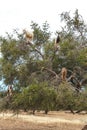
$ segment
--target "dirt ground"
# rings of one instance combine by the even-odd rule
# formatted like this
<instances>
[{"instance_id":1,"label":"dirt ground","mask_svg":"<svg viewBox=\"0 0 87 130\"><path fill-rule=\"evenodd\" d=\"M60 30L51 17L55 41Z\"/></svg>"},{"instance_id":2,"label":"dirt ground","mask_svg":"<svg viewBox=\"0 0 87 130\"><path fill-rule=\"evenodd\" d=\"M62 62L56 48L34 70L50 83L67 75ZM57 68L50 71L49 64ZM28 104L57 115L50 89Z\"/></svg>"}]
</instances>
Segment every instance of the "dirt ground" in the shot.
<instances>
[{"instance_id":1,"label":"dirt ground","mask_svg":"<svg viewBox=\"0 0 87 130\"><path fill-rule=\"evenodd\" d=\"M13 115L13 113L9 112L11 113L3 113L5 114L1 113L0 116L0 130L81 130L86 124L87 126L87 114L81 113L83 114L73 114L68 112L64 112L60 111L62 112L49 112L48 115L43 114L43 112L37 112L35 115L23 113L18 115L18 118L17 115Z\"/></svg>"}]
</instances>

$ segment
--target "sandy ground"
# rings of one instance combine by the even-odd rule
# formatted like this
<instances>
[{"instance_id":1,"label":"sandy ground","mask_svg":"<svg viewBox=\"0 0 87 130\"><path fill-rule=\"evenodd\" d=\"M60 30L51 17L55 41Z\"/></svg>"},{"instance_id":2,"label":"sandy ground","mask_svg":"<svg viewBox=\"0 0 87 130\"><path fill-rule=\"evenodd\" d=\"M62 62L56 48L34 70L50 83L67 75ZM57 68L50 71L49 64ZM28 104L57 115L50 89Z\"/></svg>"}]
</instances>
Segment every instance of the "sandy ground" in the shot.
<instances>
[{"instance_id":1,"label":"sandy ground","mask_svg":"<svg viewBox=\"0 0 87 130\"><path fill-rule=\"evenodd\" d=\"M81 130L86 124L87 126L87 115L85 114L74 114L74 115L68 112L49 112L48 115L43 114L43 112L39 112L38 114L38 112L34 115L28 115L25 113L19 114L17 118L17 115L13 115L13 113L0 113L0 130Z\"/></svg>"}]
</instances>

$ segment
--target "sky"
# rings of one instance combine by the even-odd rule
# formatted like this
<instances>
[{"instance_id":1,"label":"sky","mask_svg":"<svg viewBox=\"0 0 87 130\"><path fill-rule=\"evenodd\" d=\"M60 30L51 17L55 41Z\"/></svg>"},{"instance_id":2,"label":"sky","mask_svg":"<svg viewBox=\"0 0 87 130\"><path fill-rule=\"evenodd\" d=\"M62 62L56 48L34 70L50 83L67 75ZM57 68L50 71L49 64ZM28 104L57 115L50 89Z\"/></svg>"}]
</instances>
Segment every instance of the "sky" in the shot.
<instances>
[{"instance_id":1,"label":"sky","mask_svg":"<svg viewBox=\"0 0 87 130\"><path fill-rule=\"evenodd\" d=\"M87 22L87 6L86 2L87 0L0 0L0 36L5 36L6 34L6 32L11 33L12 33L14 29L19 29L21 33L21 31L25 28L29 30L31 29L30 26L32 20L40 25L42 25L46 20L49 23L51 31L54 33L61 27L61 24L59 14L61 14L63 12L68 11L75 12L76 9L78 9L79 13L80 14L82 15L84 20ZM1 83L2 85L2 82Z\"/></svg>"},{"instance_id":2,"label":"sky","mask_svg":"<svg viewBox=\"0 0 87 130\"><path fill-rule=\"evenodd\" d=\"M60 14L65 11L69 11L73 12L77 9L78 9L80 14L81 14L86 21L87 17L87 7L86 0L0 0L0 36L5 36L6 32L11 33L12 33L14 29L19 29L21 31L25 28L29 30L31 29L30 25L32 20L40 25L42 25L46 20L50 26L50 29L53 33L60 28L61 24L59 14Z\"/></svg>"}]
</instances>

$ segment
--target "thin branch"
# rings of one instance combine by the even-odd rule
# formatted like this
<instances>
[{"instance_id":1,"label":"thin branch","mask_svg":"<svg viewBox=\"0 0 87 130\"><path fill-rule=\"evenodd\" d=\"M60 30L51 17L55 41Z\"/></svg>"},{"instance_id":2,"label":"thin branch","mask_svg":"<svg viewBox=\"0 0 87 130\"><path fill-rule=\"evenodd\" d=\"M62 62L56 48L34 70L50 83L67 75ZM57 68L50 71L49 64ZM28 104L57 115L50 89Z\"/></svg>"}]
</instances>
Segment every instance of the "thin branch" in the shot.
<instances>
[{"instance_id":1,"label":"thin branch","mask_svg":"<svg viewBox=\"0 0 87 130\"><path fill-rule=\"evenodd\" d=\"M33 49L39 53L44 60L44 56L42 54L36 47L34 48L32 43L30 42L26 43L26 44L30 45Z\"/></svg>"},{"instance_id":2,"label":"thin branch","mask_svg":"<svg viewBox=\"0 0 87 130\"><path fill-rule=\"evenodd\" d=\"M67 81L69 82L71 79L75 79L76 83L77 81L76 87L80 89L81 89L81 85L79 81L77 80L75 76L71 75L68 79Z\"/></svg>"},{"instance_id":3,"label":"thin branch","mask_svg":"<svg viewBox=\"0 0 87 130\"><path fill-rule=\"evenodd\" d=\"M42 67L42 70L46 70L56 76L57 79L59 79L59 78L58 74L54 71L50 69Z\"/></svg>"},{"instance_id":4,"label":"thin branch","mask_svg":"<svg viewBox=\"0 0 87 130\"><path fill-rule=\"evenodd\" d=\"M42 57L44 60L44 57L40 51L36 48L35 49Z\"/></svg>"}]
</instances>

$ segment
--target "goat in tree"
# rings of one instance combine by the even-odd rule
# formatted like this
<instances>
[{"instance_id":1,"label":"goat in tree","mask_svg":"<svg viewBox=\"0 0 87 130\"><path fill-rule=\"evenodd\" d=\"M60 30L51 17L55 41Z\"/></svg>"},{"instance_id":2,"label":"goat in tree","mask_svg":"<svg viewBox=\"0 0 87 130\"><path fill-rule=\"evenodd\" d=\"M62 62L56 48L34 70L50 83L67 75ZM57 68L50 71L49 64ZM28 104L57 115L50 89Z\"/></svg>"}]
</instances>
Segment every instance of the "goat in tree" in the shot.
<instances>
[{"instance_id":1,"label":"goat in tree","mask_svg":"<svg viewBox=\"0 0 87 130\"><path fill-rule=\"evenodd\" d=\"M61 75L62 81L66 81L67 71L67 70L64 66L61 71Z\"/></svg>"},{"instance_id":2,"label":"goat in tree","mask_svg":"<svg viewBox=\"0 0 87 130\"><path fill-rule=\"evenodd\" d=\"M24 29L23 32L23 33L25 36L26 41L27 41L26 45L30 45L31 48L33 48L33 44L32 43L34 35L33 32L29 32ZM35 47L34 50L38 52L42 57L43 58L44 58L41 52Z\"/></svg>"},{"instance_id":3,"label":"goat in tree","mask_svg":"<svg viewBox=\"0 0 87 130\"><path fill-rule=\"evenodd\" d=\"M59 46L60 39L59 34L55 40L54 47L55 51L59 50L60 48L60 44Z\"/></svg>"},{"instance_id":4,"label":"goat in tree","mask_svg":"<svg viewBox=\"0 0 87 130\"><path fill-rule=\"evenodd\" d=\"M8 85L7 96L12 96L13 94L13 89L11 84L9 87Z\"/></svg>"},{"instance_id":5,"label":"goat in tree","mask_svg":"<svg viewBox=\"0 0 87 130\"><path fill-rule=\"evenodd\" d=\"M23 32L24 36L25 34L25 38L27 42L27 43L32 41L34 36L33 32L28 32L28 31L24 29Z\"/></svg>"}]
</instances>

